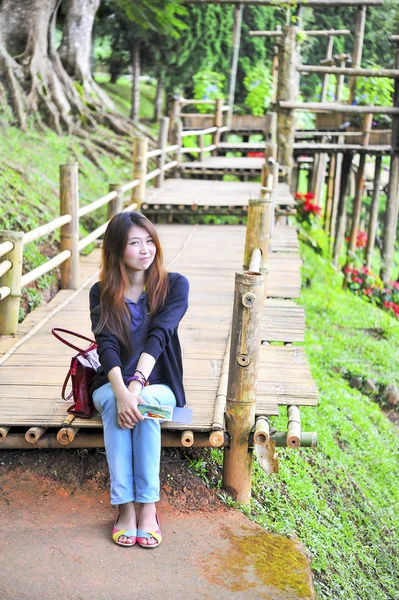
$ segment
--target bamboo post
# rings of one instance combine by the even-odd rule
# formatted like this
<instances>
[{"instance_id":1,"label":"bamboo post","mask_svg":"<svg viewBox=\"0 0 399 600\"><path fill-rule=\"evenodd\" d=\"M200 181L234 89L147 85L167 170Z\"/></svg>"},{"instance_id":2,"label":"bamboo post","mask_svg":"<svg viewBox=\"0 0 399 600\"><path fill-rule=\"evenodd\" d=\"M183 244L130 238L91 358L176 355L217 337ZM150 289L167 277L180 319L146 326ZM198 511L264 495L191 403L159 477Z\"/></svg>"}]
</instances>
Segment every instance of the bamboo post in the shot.
<instances>
[{"instance_id":1,"label":"bamboo post","mask_svg":"<svg viewBox=\"0 0 399 600\"><path fill-rule=\"evenodd\" d=\"M287 439L287 443L288 447L295 448L300 446L301 438L301 425L300 412L298 406L289 406L287 409L288 422Z\"/></svg>"},{"instance_id":2,"label":"bamboo post","mask_svg":"<svg viewBox=\"0 0 399 600\"><path fill-rule=\"evenodd\" d=\"M223 111L224 99L217 99L215 107L215 120L214 124L218 129L218 131L214 132L212 139L212 145L216 145L216 149L212 153L213 156L217 156L217 149L219 145L221 140L221 136L220 129L223 125Z\"/></svg>"},{"instance_id":3,"label":"bamboo post","mask_svg":"<svg viewBox=\"0 0 399 600\"><path fill-rule=\"evenodd\" d=\"M64 427L58 431L56 438L59 443L63 445L67 445L71 443L75 438L76 435L80 428Z\"/></svg>"},{"instance_id":4,"label":"bamboo post","mask_svg":"<svg viewBox=\"0 0 399 600\"><path fill-rule=\"evenodd\" d=\"M361 67L364 39L366 20L366 16L367 10L366 6L360 6L358 10L357 19L356 17L355 33L354 50L352 60L352 68L356 69ZM350 78L349 84L350 92L350 97L349 104L352 104L355 96L356 76Z\"/></svg>"},{"instance_id":5,"label":"bamboo post","mask_svg":"<svg viewBox=\"0 0 399 600\"><path fill-rule=\"evenodd\" d=\"M79 207L78 184L78 163L73 163L60 166L60 215L69 214L72 216L71 222L65 225L60 228L60 251L71 250L71 257L60 265L61 278L61 289L77 289L79 285L79 217L78 213Z\"/></svg>"},{"instance_id":6,"label":"bamboo post","mask_svg":"<svg viewBox=\"0 0 399 600\"><path fill-rule=\"evenodd\" d=\"M23 253L23 233L3 230L0 230L0 243L7 242L11 242L13 246L6 255L0 258L0 261L7 259L12 263L12 268L5 273L1 279L1 285L10 289L10 294L0 301L0 335L11 335L16 333L18 329L19 310L21 294L21 284Z\"/></svg>"},{"instance_id":7,"label":"bamboo post","mask_svg":"<svg viewBox=\"0 0 399 600\"><path fill-rule=\"evenodd\" d=\"M201 163L203 161L204 161L205 156L204 149L204 136L205 135L201 134L199 136L199 145L200 151L199 155Z\"/></svg>"},{"instance_id":8,"label":"bamboo post","mask_svg":"<svg viewBox=\"0 0 399 600\"><path fill-rule=\"evenodd\" d=\"M267 265L270 241L270 235L273 201L269 194L268 198L253 200L249 200L248 205L248 209L245 246L243 266L244 270L248 269L250 264L252 254L254 249L260 249L262 253L260 272L265 275L267 274Z\"/></svg>"},{"instance_id":9,"label":"bamboo post","mask_svg":"<svg viewBox=\"0 0 399 600\"><path fill-rule=\"evenodd\" d=\"M181 100L180 96L174 96L170 103L170 114L169 127L168 140L173 143L175 132L175 127L177 122L180 121L180 108Z\"/></svg>"},{"instance_id":10,"label":"bamboo post","mask_svg":"<svg viewBox=\"0 0 399 600\"><path fill-rule=\"evenodd\" d=\"M165 163L165 148L167 144L167 140L169 127L169 117L164 117L160 119L159 126L158 145L160 150L162 151L160 155L157 160L157 166L160 170L159 175L155 179L155 187L160 188L163 186L165 174L163 170Z\"/></svg>"},{"instance_id":11,"label":"bamboo post","mask_svg":"<svg viewBox=\"0 0 399 600\"><path fill-rule=\"evenodd\" d=\"M279 46L275 44L274 48L274 52L272 68L272 84L273 88L272 95L272 104L275 104L277 100L278 73L279 69ZM280 25L276 27L278 31L281 32L281 27Z\"/></svg>"},{"instance_id":12,"label":"bamboo post","mask_svg":"<svg viewBox=\"0 0 399 600\"><path fill-rule=\"evenodd\" d=\"M122 211L123 207L124 199L124 193L121 184L109 184L109 192L113 192L113 191L117 192L117 196L112 200L108 203L107 216L107 221L117 214Z\"/></svg>"},{"instance_id":13,"label":"bamboo post","mask_svg":"<svg viewBox=\"0 0 399 600\"><path fill-rule=\"evenodd\" d=\"M346 216L347 194L353 158L353 153L345 152L343 158L342 169L339 192L339 198L337 214L336 228L333 251L333 261L336 268L338 267L342 246L344 241L346 224Z\"/></svg>"},{"instance_id":14,"label":"bamboo post","mask_svg":"<svg viewBox=\"0 0 399 600\"><path fill-rule=\"evenodd\" d=\"M380 191L381 173L382 155L378 155L376 158L374 176L374 184L372 200L370 209L370 213L368 229L368 238L366 252L366 265L368 269L371 269L378 222L378 215Z\"/></svg>"},{"instance_id":15,"label":"bamboo post","mask_svg":"<svg viewBox=\"0 0 399 600\"><path fill-rule=\"evenodd\" d=\"M141 183L132 189L132 203L137 203L137 210L141 211L141 204L145 201L146 183L145 177L147 173L147 162L148 138L134 138L133 155L133 179L139 179Z\"/></svg>"},{"instance_id":16,"label":"bamboo post","mask_svg":"<svg viewBox=\"0 0 399 600\"><path fill-rule=\"evenodd\" d=\"M183 447L189 447L193 446L194 442L194 435L193 431L189 430L186 430L182 432L181 437L181 443Z\"/></svg>"},{"instance_id":17,"label":"bamboo post","mask_svg":"<svg viewBox=\"0 0 399 600\"><path fill-rule=\"evenodd\" d=\"M3 443L7 436L10 429L11 428L7 426L4 426L0 427L0 444Z\"/></svg>"},{"instance_id":18,"label":"bamboo post","mask_svg":"<svg viewBox=\"0 0 399 600\"><path fill-rule=\"evenodd\" d=\"M243 8L242 3L234 6L234 24L232 46L232 51L230 63L230 72L229 91L228 102L230 109L228 113L227 125L230 130L231 128L233 113L234 101L236 82L240 44L241 31Z\"/></svg>"},{"instance_id":19,"label":"bamboo post","mask_svg":"<svg viewBox=\"0 0 399 600\"><path fill-rule=\"evenodd\" d=\"M25 434L25 439L30 443L36 443L48 429L47 427L31 427Z\"/></svg>"},{"instance_id":20,"label":"bamboo post","mask_svg":"<svg viewBox=\"0 0 399 600\"><path fill-rule=\"evenodd\" d=\"M293 161L293 147L295 135L295 110L283 108L278 104L282 101L291 101L295 102L297 95L297 58L296 40L299 29L294 26L284 26L279 49L279 73L277 95L278 114L277 125L278 162L284 166L287 170L287 182L290 186Z\"/></svg>"},{"instance_id":21,"label":"bamboo post","mask_svg":"<svg viewBox=\"0 0 399 600\"><path fill-rule=\"evenodd\" d=\"M316 432L301 432L300 441L301 442L294 447L302 447L300 448L308 447L315 448L318 444L318 438ZM288 440L288 433L281 432L277 432L271 435L271 439L275 444L276 447L289 447Z\"/></svg>"},{"instance_id":22,"label":"bamboo post","mask_svg":"<svg viewBox=\"0 0 399 600\"><path fill-rule=\"evenodd\" d=\"M225 449L224 456L223 484L236 501L246 504L250 502L252 466L252 452L249 448L249 436L255 423L256 388L261 337L261 326L263 310L264 284L264 278L262 274L236 273L235 278L235 292L233 312L227 400L226 405L226 422L227 430L231 440L230 447Z\"/></svg>"},{"instance_id":23,"label":"bamboo post","mask_svg":"<svg viewBox=\"0 0 399 600\"><path fill-rule=\"evenodd\" d=\"M334 177L336 165L336 155L331 155L330 160L328 174L327 187L327 191L326 206L324 220L324 228L329 233L332 219L333 206L334 194Z\"/></svg>"},{"instance_id":24,"label":"bamboo post","mask_svg":"<svg viewBox=\"0 0 399 600\"><path fill-rule=\"evenodd\" d=\"M254 443L261 445L267 445L269 441L270 437L270 427L268 419L263 416L256 419L254 435Z\"/></svg>"},{"instance_id":25,"label":"bamboo post","mask_svg":"<svg viewBox=\"0 0 399 600\"><path fill-rule=\"evenodd\" d=\"M175 125L173 143L178 146L176 153L176 160L178 164L174 170L174 178L180 178L181 171L180 170L180 166L182 162L182 148L183 142L182 144L183 137L182 139L183 126L181 120L178 120Z\"/></svg>"},{"instance_id":26,"label":"bamboo post","mask_svg":"<svg viewBox=\"0 0 399 600\"><path fill-rule=\"evenodd\" d=\"M364 189L365 170L366 160L366 153L361 153L359 161L359 165L356 180L356 184L355 195L353 203L352 222L349 245L348 252L348 265L352 258L353 258L356 247L356 243L360 220L362 201ZM373 115L368 113L365 117L364 122L362 138L362 145L368 145L370 137Z\"/></svg>"}]
</instances>

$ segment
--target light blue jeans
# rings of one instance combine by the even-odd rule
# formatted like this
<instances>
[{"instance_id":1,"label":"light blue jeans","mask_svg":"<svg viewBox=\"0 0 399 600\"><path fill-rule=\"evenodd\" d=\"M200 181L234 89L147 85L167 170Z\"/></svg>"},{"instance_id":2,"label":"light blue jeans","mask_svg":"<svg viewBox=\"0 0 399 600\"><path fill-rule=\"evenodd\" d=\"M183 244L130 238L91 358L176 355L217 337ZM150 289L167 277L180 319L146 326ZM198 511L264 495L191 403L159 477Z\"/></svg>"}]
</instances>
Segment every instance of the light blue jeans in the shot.
<instances>
[{"instance_id":1,"label":"light blue jeans","mask_svg":"<svg viewBox=\"0 0 399 600\"><path fill-rule=\"evenodd\" d=\"M159 421L150 419L139 420L133 429L122 429L117 422L117 402L110 383L106 383L93 393L93 402L95 407L101 415L103 423L104 440L110 476L110 495L112 504L117 505L134 501L142 503L150 503L159 501L160 487L159 475L160 465L161 433ZM176 399L170 388L162 383L144 387L140 394L141 398L148 404L154 404L172 406L176 406Z\"/></svg>"}]
</instances>

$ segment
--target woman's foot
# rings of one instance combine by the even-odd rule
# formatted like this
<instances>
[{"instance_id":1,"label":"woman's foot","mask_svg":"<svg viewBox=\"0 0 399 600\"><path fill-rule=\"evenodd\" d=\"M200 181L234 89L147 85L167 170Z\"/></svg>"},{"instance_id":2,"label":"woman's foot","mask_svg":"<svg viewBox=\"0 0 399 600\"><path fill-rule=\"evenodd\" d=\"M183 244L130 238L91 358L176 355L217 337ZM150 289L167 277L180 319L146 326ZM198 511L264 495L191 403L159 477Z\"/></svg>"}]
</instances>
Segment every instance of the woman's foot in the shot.
<instances>
[{"instance_id":1,"label":"woman's foot","mask_svg":"<svg viewBox=\"0 0 399 600\"><path fill-rule=\"evenodd\" d=\"M162 538L159 525L155 503L141 503L140 506L138 522L138 532L139 544L144 547L147 546L152 547L158 546L161 542ZM150 533L156 533L158 537L155 537ZM144 538L143 533L147 534Z\"/></svg>"},{"instance_id":2,"label":"woman's foot","mask_svg":"<svg viewBox=\"0 0 399 600\"><path fill-rule=\"evenodd\" d=\"M119 514L113 529L113 539L117 544L129 546L134 545L136 541L137 531L136 514L134 502L129 502L118 506ZM118 536L116 535L118 531L125 531L127 535L121 534Z\"/></svg>"}]
</instances>

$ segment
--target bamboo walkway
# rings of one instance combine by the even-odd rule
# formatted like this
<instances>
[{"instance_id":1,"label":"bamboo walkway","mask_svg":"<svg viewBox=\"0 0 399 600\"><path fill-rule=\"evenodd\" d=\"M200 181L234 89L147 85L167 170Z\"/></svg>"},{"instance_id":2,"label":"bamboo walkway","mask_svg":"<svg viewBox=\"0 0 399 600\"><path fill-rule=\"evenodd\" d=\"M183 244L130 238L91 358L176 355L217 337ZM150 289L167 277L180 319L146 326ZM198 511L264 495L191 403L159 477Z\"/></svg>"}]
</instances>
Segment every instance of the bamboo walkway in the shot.
<instances>
[{"instance_id":1,"label":"bamboo walkway","mask_svg":"<svg viewBox=\"0 0 399 600\"><path fill-rule=\"evenodd\" d=\"M235 272L241 270L245 235L245 226L171 225L158 225L168 270L182 272L190 280L190 306L180 328L185 370L184 378L188 404L193 410L193 422L190 428L194 431L210 431L224 427L223 419L215 417L215 404L231 322ZM87 257L82 257L82 285L77 291L61 291L47 306L34 311L22 325L15 339L6 337L0 340L0 426L10 426L10 433L25 431L32 426L60 428L66 416L67 403L60 399L61 386L73 352L50 335L54 326L74 329L90 336L88 293L90 287L97 278L99 249ZM310 372L302 346L274 345L269 342L295 343L303 341L305 326L304 311L291 300L300 296L299 259L295 229L285 226L277 226L274 230L273 245L269 263L268 294L264 315L256 414L261 415L277 415L281 405L316 405L317 391ZM99 416L88 420L74 419L73 428L98 428L102 426ZM163 424L166 429L183 429L188 427L175 424ZM188 182L180 180L184 187Z\"/></svg>"}]
</instances>

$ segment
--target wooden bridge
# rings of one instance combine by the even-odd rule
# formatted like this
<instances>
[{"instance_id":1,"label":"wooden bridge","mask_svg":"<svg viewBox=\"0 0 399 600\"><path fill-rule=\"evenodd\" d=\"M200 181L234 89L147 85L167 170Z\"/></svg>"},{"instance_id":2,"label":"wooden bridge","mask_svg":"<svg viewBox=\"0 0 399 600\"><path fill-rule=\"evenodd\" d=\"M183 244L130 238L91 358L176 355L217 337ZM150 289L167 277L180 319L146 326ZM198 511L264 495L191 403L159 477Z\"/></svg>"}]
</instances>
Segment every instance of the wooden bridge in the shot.
<instances>
[{"instance_id":1,"label":"wooden bridge","mask_svg":"<svg viewBox=\"0 0 399 600\"><path fill-rule=\"evenodd\" d=\"M100 250L79 258L79 252L105 232L106 223L80 241L78 218L108 203L108 218L123 208L124 195L132 189L133 203L123 210L141 207L146 214L167 214L171 223L158 225L167 270L182 272L190 282L189 310L180 327L184 366L184 381L189 407L193 408L193 422L189 427L171 423L163 424L162 444L168 446L234 447L234 437L228 426L229 413L242 401L254 411L250 428L256 431L248 439L244 451L248 455L248 445L260 444L269 450L269 470L276 470L275 446L316 445L316 435L301 432L298 407L317 404L317 390L310 373L303 346L305 326L304 311L293 300L299 297L301 285L298 246L295 228L283 223L275 223L275 207L294 204L287 185L273 181L272 173L267 173L266 187L257 182L207 181L177 177L163 181L164 172L177 167L180 175L185 171L186 163L164 161L171 148L148 150L144 139L135 142L133 181L126 184L112 187L110 193L87 206L79 207L77 193L77 164L61 167L61 217L49 224L27 233L1 232L0 253L5 259L0 265L1 323L3 335L0 342L0 448L27 448L94 447L103 446L102 423L98 415L88 420L71 417L66 411L68 404L60 398L61 388L73 351L62 345L50 334L53 327L63 327L91 336L87 292L98 276ZM234 273L242 271L243 262L252 270L246 279L266 276L266 299L258 302L259 324L248 332L244 323L240 336L250 334L256 340L250 362L256 369L255 378L245 385L254 401L245 401L243 388L242 397L232 398L232 357L237 353L234 329L241 317L233 311L233 302L237 289ZM48 305L35 310L16 331L15 308L22 287L60 263L63 288ZM61 226L61 253L34 271L23 275L11 267L21 258L23 245L31 242ZM173 224L174 212L218 214L223 209L232 215L238 208L248 219L248 226L185 225ZM288 431L270 432L267 417L279 414L280 407L288 407ZM248 501L248 489L241 491L234 485L230 485L238 499ZM148 161L155 157L159 163L147 173ZM156 178L158 187L146 189L146 182ZM245 377L245 369L241 367L239 376Z\"/></svg>"}]
</instances>

